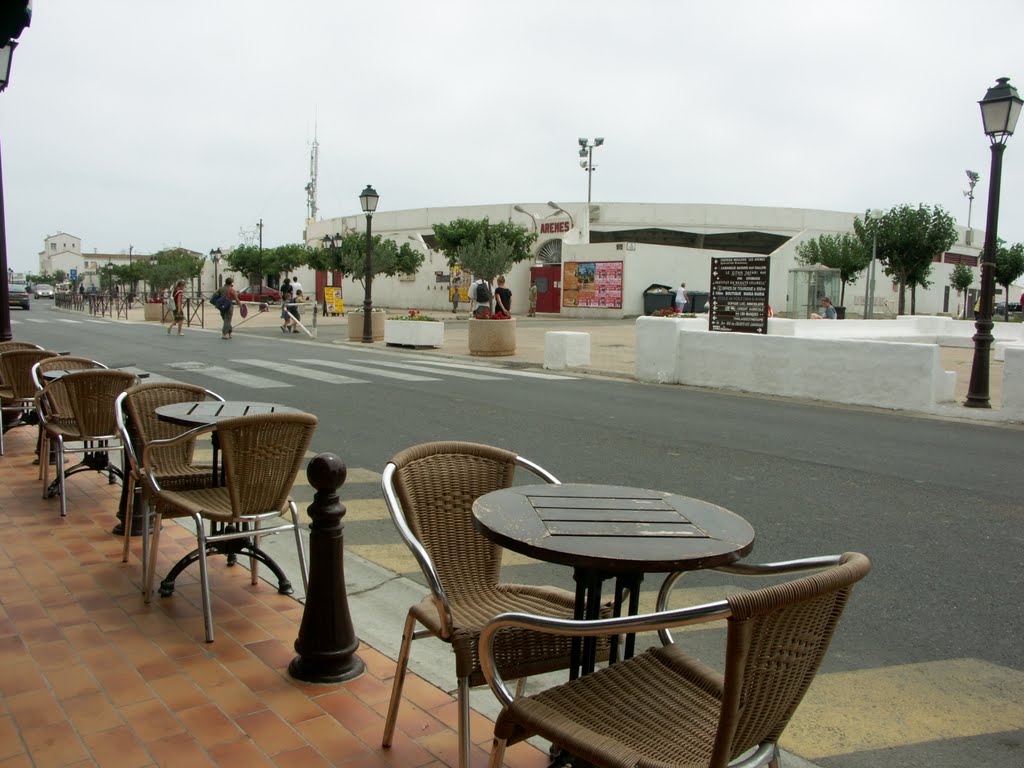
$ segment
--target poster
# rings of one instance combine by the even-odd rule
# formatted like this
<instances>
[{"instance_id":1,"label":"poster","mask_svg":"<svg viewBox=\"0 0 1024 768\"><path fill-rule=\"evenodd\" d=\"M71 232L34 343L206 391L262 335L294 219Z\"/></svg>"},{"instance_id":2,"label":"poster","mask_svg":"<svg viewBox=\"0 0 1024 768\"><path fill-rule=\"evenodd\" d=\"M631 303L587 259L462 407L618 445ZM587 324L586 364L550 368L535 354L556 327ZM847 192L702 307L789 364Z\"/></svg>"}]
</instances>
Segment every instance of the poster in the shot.
<instances>
[{"instance_id":1,"label":"poster","mask_svg":"<svg viewBox=\"0 0 1024 768\"><path fill-rule=\"evenodd\" d=\"M326 286L324 289L324 310L326 315L339 315L344 313L344 305L342 295L342 288L338 286Z\"/></svg>"},{"instance_id":2,"label":"poster","mask_svg":"<svg viewBox=\"0 0 1024 768\"><path fill-rule=\"evenodd\" d=\"M614 309L621 309L622 302L623 261L612 262L563 262L562 299L562 307L590 307Z\"/></svg>"}]
</instances>

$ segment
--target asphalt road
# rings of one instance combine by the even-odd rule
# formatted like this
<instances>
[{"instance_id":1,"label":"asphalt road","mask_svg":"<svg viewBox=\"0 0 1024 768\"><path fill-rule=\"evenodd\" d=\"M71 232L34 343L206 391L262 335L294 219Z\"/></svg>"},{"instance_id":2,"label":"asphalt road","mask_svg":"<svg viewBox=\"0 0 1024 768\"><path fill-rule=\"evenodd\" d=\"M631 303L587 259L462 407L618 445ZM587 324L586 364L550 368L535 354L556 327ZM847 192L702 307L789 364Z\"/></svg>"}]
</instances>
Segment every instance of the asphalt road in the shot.
<instances>
[{"instance_id":1,"label":"asphalt road","mask_svg":"<svg viewBox=\"0 0 1024 768\"><path fill-rule=\"evenodd\" d=\"M229 399L267 400L305 408L321 418L313 449L338 453L349 467L379 472L391 455L411 444L438 439L466 439L507 447L543 465L563 480L637 485L699 497L728 508L750 520L758 534L752 559L763 561L854 550L870 555L874 569L854 595L823 671L838 683L837 696L857 691L884 699L904 723L897 736L882 738L883 726L868 720L859 744L822 748L820 754L801 753L819 765L852 768L871 765L1024 765L1024 658L1022 597L1021 428L944 420L585 377L540 378L484 371L484 379L460 377L480 371L473 362L448 361L465 367L434 368L385 348L303 342L269 336L222 341L217 333L189 332L184 338L168 337L154 324L33 322L16 325L16 337L209 387ZM387 519L354 519L346 523L347 546L389 547L398 541ZM509 565L515 579L568 585L564 568L535 564ZM342 500L380 495L371 481L344 486ZM701 574L687 578L694 589L711 588L718 576ZM279 383L262 389L237 381L241 373ZM380 373L413 374L429 380L381 378ZM351 383L323 380L323 372L357 379ZM997 682L979 693L969 686L990 678Z\"/></svg>"}]
</instances>

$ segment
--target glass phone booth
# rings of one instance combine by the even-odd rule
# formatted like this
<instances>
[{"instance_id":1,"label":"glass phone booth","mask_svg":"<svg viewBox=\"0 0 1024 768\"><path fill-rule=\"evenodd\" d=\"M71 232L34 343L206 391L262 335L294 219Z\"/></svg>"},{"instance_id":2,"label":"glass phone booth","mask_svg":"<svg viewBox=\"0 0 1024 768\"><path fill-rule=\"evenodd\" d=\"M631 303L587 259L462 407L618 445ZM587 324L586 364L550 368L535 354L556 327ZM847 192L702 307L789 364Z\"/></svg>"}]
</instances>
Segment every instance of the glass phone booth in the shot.
<instances>
[{"instance_id":1,"label":"glass phone booth","mask_svg":"<svg viewBox=\"0 0 1024 768\"><path fill-rule=\"evenodd\" d=\"M841 285L840 270L815 265L807 267L800 267L789 270L787 292L787 310L789 318L808 319L812 313L819 312L821 299L828 296L834 305L838 305Z\"/></svg>"}]
</instances>

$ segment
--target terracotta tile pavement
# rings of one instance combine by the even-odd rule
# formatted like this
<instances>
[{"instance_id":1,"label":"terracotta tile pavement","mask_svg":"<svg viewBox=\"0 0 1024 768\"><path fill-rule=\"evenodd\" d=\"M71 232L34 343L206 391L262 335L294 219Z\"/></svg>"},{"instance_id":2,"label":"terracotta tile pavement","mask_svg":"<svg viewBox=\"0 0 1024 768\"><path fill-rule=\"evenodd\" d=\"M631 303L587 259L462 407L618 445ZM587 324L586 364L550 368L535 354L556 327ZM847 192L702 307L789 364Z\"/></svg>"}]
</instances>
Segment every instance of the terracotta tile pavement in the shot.
<instances>
[{"instance_id":1,"label":"terracotta tile pavement","mask_svg":"<svg viewBox=\"0 0 1024 768\"><path fill-rule=\"evenodd\" d=\"M210 570L216 640L205 644L196 568L180 575L175 595L144 605L141 594L140 542L133 542L130 562L121 563L121 539L111 535L120 489L95 472L82 473L68 480L68 516L61 520L56 499L42 500L38 468L32 465L35 435L29 427L5 434L5 454L0 460L0 766L107 766L114 768L185 766L261 767L432 768L457 765L456 704L448 694L410 673L393 748L384 751L379 744L395 662L365 644L357 651L368 667L364 675L343 685L319 686L295 681L286 674L302 615L302 605L265 583L250 586L247 568L225 568L214 558ZM194 541L184 529L169 523L162 537L159 572L194 547ZM474 711L472 766L486 766L493 723ZM505 764L511 768L537 768L549 764L545 754L528 743L509 748Z\"/></svg>"}]
</instances>

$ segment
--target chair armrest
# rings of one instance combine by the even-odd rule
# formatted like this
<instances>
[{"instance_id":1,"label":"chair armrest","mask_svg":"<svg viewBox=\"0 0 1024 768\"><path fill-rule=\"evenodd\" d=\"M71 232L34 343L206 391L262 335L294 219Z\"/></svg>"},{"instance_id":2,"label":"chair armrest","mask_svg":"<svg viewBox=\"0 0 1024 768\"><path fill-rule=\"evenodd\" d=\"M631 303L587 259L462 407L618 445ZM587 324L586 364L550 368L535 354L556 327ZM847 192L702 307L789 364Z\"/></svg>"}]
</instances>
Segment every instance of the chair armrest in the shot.
<instances>
[{"instance_id":1,"label":"chair armrest","mask_svg":"<svg viewBox=\"0 0 1024 768\"><path fill-rule=\"evenodd\" d=\"M160 450L186 442L208 433L216 431L217 424L210 424L196 427L171 438L153 440L143 446L142 459L142 474L148 484L155 493L163 492L153 472L155 456Z\"/></svg>"},{"instance_id":2,"label":"chair armrest","mask_svg":"<svg viewBox=\"0 0 1024 768\"><path fill-rule=\"evenodd\" d=\"M829 555L759 564L751 564L739 562L710 569L716 571L740 575L755 576L763 576L784 575L802 571L811 570L837 565L841 562L841 555ZM655 610L662 613L666 610L670 594L684 571L679 571L667 574L658 593ZM659 636L663 644L670 644L674 642L669 629L659 630Z\"/></svg>"},{"instance_id":3,"label":"chair armrest","mask_svg":"<svg viewBox=\"0 0 1024 768\"><path fill-rule=\"evenodd\" d=\"M496 634L505 628L515 627L548 634L580 637L613 635L667 630L670 627L686 626L724 619L731 615L731 609L726 599L700 605L654 613L595 620L575 620L520 613L504 613L492 619L482 630L479 643L479 652L481 667L489 686L505 707L511 704L514 698L497 668L494 655L494 645Z\"/></svg>"},{"instance_id":4,"label":"chair armrest","mask_svg":"<svg viewBox=\"0 0 1024 768\"><path fill-rule=\"evenodd\" d=\"M394 489L394 477L397 465L390 462L384 468L381 481L382 491L392 519L400 535L413 554L425 578L442 621L442 631L446 637L450 637L453 623L450 604L431 557L410 529L400 502Z\"/></svg>"},{"instance_id":5,"label":"chair armrest","mask_svg":"<svg viewBox=\"0 0 1024 768\"><path fill-rule=\"evenodd\" d=\"M560 481L553 475L537 464L521 456L516 455L515 460L516 464L532 472L549 484L560 484Z\"/></svg>"}]
</instances>

